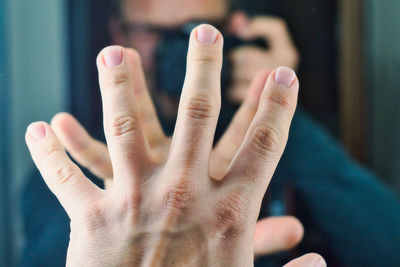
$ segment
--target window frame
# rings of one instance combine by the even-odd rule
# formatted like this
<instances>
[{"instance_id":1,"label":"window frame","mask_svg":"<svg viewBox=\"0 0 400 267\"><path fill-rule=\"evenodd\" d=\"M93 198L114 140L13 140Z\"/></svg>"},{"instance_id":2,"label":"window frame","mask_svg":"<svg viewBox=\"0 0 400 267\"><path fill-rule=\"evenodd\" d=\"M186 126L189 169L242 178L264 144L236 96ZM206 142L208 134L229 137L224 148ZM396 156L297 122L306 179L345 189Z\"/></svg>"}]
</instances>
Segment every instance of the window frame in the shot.
<instances>
[{"instance_id":1,"label":"window frame","mask_svg":"<svg viewBox=\"0 0 400 267\"><path fill-rule=\"evenodd\" d=\"M7 52L8 41L9 41L6 27L8 18L7 6L7 1L0 1L0 40L4 40L0 44L0 122L2 126L0 132L0 231L2 238L0 238L0 265L5 266L11 265L12 259L12 249L13 241L11 237L10 222L10 204L9 206L10 196L7 185L9 185L10 173L10 163L9 165L10 155L9 141L10 139L9 132L5 126L10 124L9 123L10 106L8 100L10 96L9 77L10 73Z\"/></svg>"}]
</instances>

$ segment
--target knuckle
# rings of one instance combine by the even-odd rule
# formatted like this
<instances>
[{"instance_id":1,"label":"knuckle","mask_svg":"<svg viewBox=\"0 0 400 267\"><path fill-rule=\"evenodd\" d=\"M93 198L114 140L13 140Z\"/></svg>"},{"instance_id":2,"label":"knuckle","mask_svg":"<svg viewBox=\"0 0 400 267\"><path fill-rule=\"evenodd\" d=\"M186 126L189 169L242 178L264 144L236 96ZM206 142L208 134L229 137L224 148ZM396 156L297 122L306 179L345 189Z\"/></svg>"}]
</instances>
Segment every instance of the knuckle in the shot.
<instances>
[{"instance_id":1,"label":"knuckle","mask_svg":"<svg viewBox=\"0 0 400 267\"><path fill-rule=\"evenodd\" d=\"M278 152L281 146L281 140L279 132L274 127L270 126L262 126L264 127L260 127L254 131L252 140L253 142L255 151L263 157L265 157L271 154Z\"/></svg>"},{"instance_id":2,"label":"knuckle","mask_svg":"<svg viewBox=\"0 0 400 267\"><path fill-rule=\"evenodd\" d=\"M68 184L78 181L73 178L77 176L77 167L71 164L66 164L56 169L55 173L56 179L56 187L59 188L64 186Z\"/></svg>"},{"instance_id":3,"label":"knuckle","mask_svg":"<svg viewBox=\"0 0 400 267\"><path fill-rule=\"evenodd\" d=\"M130 77L128 73L124 71L115 71L117 72L112 72L105 78L105 82L106 88L112 88L125 87L129 82Z\"/></svg>"},{"instance_id":4,"label":"knuckle","mask_svg":"<svg viewBox=\"0 0 400 267\"><path fill-rule=\"evenodd\" d=\"M293 104L288 97L288 96L279 92L274 92L270 94L267 99L269 103L270 103L280 108L282 108L289 111L293 109Z\"/></svg>"},{"instance_id":5,"label":"knuckle","mask_svg":"<svg viewBox=\"0 0 400 267\"><path fill-rule=\"evenodd\" d=\"M202 51L200 51L193 54L192 58L192 62L199 64L213 65L214 64L220 61L220 57L216 51L209 49L205 49Z\"/></svg>"},{"instance_id":6,"label":"knuckle","mask_svg":"<svg viewBox=\"0 0 400 267\"><path fill-rule=\"evenodd\" d=\"M124 136L124 135L136 132L139 128L139 119L137 115L133 113L129 114L122 114L118 116L117 116L112 120L111 127L111 135L115 137Z\"/></svg>"},{"instance_id":7,"label":"knuckle","mask_svg":"<svg viewBox=\"0 0 400 267\"><path fill-rule=\"evenodd\" d=\"M175 210L179 213L185 210L192 205L195 199L195 192L193 184L187 181L182 181L176 184L169 187L164 195L163 206L164 207Z\"/></svg>"},{"instance_id":8,"label":"knuckle","mask_svg":"<svg viewBox=\"0 0 400 267\"><path fill-rule=\"evenodd\" d=\"M244 231L246 227L247 217L248 212L249 208L249 201L246 197L243 190L237 189L232 191L229 195L220 201L216 206L216 212L215 219L217 230L226 238L232 237Z\"/></svg>"},{"instance_id":9,"label":"knuckle","mask_svg":"<svg viewBox=\"0 0 400 267\"><path fill-rule=\"evenodd\" d=\"M92 204L88 205L83 209L81 219L81 224L85 230L89 233L92 233L97 231L105 227L107 223L107 216L106 218L107 213L106 208L100 203L90 203Z\"/></svg>"},{"instance_id":10,"label":"knuckle","mask_svg":"<svg viewBox=\"0 0 400 267\"><path fill-rule=\"evenodd\" d=\"M197 120L204 120L214 116L213 115L215 109L208 96L198 96L196 97L192 97L188 100L187 105L187 113L189 118Z\"/></svg>"},{"instance_id":11,"label":"knuckle","mask_svg":"<svg viewBox=\"0 0 400 267\"><path fill-rule=\"evenodd\" d=\"M124 196L122 202L122 206L123 210L127 210L128 211L137 209L137 207L139 207L141 203L142 199L140 194L136 192L134 192Z\"/></svg>"},{"instance_id":12,"label":"knuckle","mask_svg":"<svg viewBox=\"0 0 400 267\"><path fill-rule=\"evenodd\" d=\"M53 142L44 147L43 156L43 157L45 160L49 159L53 157L62 151L60 147L57 143Z\"/></svg>"}]
</instances>

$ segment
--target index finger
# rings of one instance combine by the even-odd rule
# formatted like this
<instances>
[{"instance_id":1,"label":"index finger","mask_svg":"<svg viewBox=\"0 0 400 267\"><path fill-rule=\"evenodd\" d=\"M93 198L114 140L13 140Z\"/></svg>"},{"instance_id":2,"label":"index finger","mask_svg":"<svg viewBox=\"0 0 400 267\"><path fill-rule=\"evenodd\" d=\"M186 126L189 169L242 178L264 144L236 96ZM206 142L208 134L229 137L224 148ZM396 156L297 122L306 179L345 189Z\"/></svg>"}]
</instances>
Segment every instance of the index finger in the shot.
<instances>
[{"instance_id":1,"label":"index finger","mask_svg":"<svg viewBox=\"0 0 400 267\"><path fill-rule=\"evenodd\" d=\"M172 143L170 157L172 161L181 165L188 169L195 166L204 167L203 169L207 169L212 148L213 140L220 110L221 100L220 79L222 64L222 58L223 38L217 29L210 25L203 24L194 29L190 37L189 47L187 59L187 70L180 103L179 108L177 121Z\"/></svg>"}]
</instances>

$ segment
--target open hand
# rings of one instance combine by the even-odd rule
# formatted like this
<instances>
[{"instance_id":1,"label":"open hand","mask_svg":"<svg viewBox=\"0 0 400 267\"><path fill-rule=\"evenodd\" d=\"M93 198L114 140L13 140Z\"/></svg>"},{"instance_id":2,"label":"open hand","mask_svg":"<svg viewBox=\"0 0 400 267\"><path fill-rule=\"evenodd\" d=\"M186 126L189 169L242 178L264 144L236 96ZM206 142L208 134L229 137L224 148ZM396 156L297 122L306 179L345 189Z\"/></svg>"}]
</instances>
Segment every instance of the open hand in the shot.
<instances>
[{"instance_id":1,"label":"open hand","mask_svg":"<svg viewBox=\"0 0 400 267\"><path fill-rule=\"evenodd\" d=\"M108 153L112 169L112 185L105 190L98 188L87 179L76 165L71 162L50 126L42 122L34 123L27 129L26 140L32 156L48 186L57 197L71 219L71 237L68 251L67 264L73 266L91 266L130 265L159 266L180 265L245 266L253 264L253 240L256 222L263 196L285 146L292 116L297 102L298 82L294 72L287 68L281 68L271 74L265 83L258 109L225 171L213 178L210 162L213 138L220 107L220 72L222 61L222 36L211 26L201 25L192 32L188 57L188 66L175 133L167 149L157 149L153 136L145 129L154 125L141 108L140 93L151 102L146 90L138 56L134 50L117 47L108 47L100 53L97 61L104 108L104 125L108 148L102 155L106 162ZM104 170L96 174L106 173L108 167L104 164Z\"/></svg>"}]
</instances>

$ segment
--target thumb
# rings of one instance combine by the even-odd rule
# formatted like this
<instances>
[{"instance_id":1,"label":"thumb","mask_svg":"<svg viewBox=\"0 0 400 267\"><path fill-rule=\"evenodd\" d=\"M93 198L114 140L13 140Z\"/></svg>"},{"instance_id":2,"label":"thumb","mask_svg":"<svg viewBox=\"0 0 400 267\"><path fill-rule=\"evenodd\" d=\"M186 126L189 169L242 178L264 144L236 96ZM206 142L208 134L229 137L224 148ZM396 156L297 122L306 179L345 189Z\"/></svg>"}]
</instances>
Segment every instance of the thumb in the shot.
<instances>
[{"instance_id":1,"label":"thumb","mask_svg":"<svg viewBox=\"0 0 400 267\"><path fill-rule=\"evenodd\" d=\"M284 266L285 267L326 267L327 265L325 261L320 255L313 253L309 253L292 261Z\"/></svg>"},{"instance_id":2,"label":"thumb","mask_svg":"<svg viewBox=\"0 0 400 267\"><path fill-rule=\"evenodd\" d=\"M256 257L265 255L269 255L278 252L290 249L297 245L303 237L304 231L303 227L301 223L297 218L289 216L285 216L281 217L272 217L265 219L261 220L257 222L256 227L254 239L254 252Z\"/></svg>"}]
</instances>

